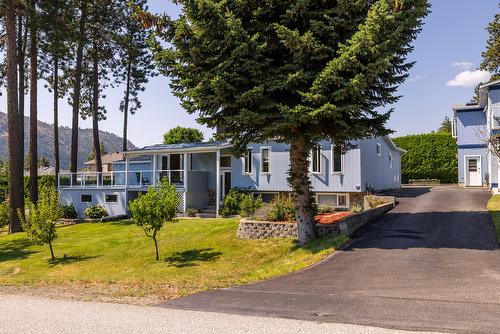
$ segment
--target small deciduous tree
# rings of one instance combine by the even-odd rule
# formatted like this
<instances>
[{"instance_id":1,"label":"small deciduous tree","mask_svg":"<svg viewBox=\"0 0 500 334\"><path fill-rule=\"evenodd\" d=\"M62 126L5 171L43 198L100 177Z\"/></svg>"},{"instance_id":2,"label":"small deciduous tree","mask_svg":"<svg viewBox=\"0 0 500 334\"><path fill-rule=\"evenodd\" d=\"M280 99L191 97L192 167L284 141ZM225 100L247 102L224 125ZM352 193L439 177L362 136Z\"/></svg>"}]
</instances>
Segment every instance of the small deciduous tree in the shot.
<instances>
[{"instance_id":1,"label":"small deciduous tree","mask_svg":"<svg viewBox=\"0 0 500 334\"><path fill-rule=\"evenodd\" d=\"M204 139L203 133L198 129L178 126L171 129L166 133L164 135L164 144L192 143L195 142L202 142Z\"/></svg>"},{"instance_id":2,"label":"small deciduous tree","mask_svg":"<svg viewBox=\"0 0 500 334\"><path fill-rule=\"evenodd\" d=\"M143 195L140 194L139 197L130 203L130 209L135 223L143 229L146 235L154 241L156 260L159 260L159 255L157 238L157 234L166 222L174 222L180 202L176 188L165 179L160 182L158 189L152 187L148 189L147 193Z\"/></svg>"},{"instance_id":3,"label":"small deciduous tree","mask_svg":"<svg viewBox=\"0 0 500 334\"><path fill-rule=\"evenodd\" d=\"M55 258L52 244L57 237L56 228L56 222L62 217L63 213L62 208L59 202L59 196L57 190L53 187L44 189L37 203L31 202L27 204L24 216L20 210L18 212L19 219L21 220L23 228L31 242L37 245L41 245L48 244L50 249L51 259L55 261Z\"/></svg>"}]
</instances>

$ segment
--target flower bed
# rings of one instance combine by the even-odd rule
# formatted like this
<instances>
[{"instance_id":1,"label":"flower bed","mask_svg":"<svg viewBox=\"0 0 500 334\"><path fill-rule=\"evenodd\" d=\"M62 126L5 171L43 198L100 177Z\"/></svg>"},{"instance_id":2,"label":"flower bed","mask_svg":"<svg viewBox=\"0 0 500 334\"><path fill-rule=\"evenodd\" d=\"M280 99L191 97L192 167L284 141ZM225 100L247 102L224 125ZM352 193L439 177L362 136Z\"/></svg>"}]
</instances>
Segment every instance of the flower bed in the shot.
<instances>
[{"instance_id":1,"label":"flower bed","mask_svg":"<svg viewBox=\"0 0 500 334\"><path fill-rule=\"evenodd\" d=\"M329 224L333 224L337 223L346 217L353 215L353 213L345 211L341 211L343 212L324 213L315 215L315 219L316 223L328 225Z\"/></svg>"}]
</instances>

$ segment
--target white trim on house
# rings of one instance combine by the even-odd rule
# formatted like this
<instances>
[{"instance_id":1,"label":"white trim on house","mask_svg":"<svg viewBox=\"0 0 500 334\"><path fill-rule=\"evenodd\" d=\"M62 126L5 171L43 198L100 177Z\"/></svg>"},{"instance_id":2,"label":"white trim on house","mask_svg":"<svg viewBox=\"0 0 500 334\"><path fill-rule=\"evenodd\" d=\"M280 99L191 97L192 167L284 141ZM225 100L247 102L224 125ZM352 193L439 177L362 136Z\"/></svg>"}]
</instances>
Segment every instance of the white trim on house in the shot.
<instances>
[{"instance_id":1,"label":"white trim on house","mask_svg":"<svg viewBox=\"0 0 500 334\"><path fill-rule=\"evenodd\" d=\"M260 174L268 175L271 174L271 162L272 150L271 146L264 146L260 147L260 155L259 170ZM264 171L263 164L264 166L263 150L267 150L268 152L268 162L267 160L268 166L268 171Z\"/></svg>"},{"instance_id":2,"label":"white trim on house","mask_svg":"<svg viewBox=\"0 0 500 334\"><path fill-rule=\"evenodd\" d=\"M242 171L242 175L252 175L253 173L254 168L253 153L253 149L251 148L247 148L244 154L241 159L242 159L242 167L243 165ZM247 165L246 161L247 157L250 164L250 168L247 172Z\"/></svg>"},{"instance_id":3,"label":"white trim on house","mask_svg":"<svg viewBox=\"0 0 500 334\"><path fill-rule=\"evenodd\" d=\"M480 187L483 185L482 168L482 159L481 155L464 155L464 184L465 187ZM479 173L480 183L479 185L470 185L468 166L468 165L467 161L472 158L477 158L478 163L477 168L477 172Z\"/></svg>"},{"instance_id":4,"label":"white trim on house","mask_svg":"<svg viewBox=\"0 0 500 334\"><path fill-rule=\"evenodd\" d=\"M338 146L332 143L331 147L330 166L331 174L334 175L343 175L345 170L345 152L344 154L341 150L341 170L339 171L335 171L334 168L335 167L334 164L335 158L334 160L335 147Z\"/></svg>"},{"instance_id":5,"label":"white trim on house","mask_svg":"<svg viewBox=\"0 0 500 334\"><path fill-rule=\"evenodd\" d=\"M309 157L310 164L309 169L309 173L312 174L318 175L323 173L323 169L322 156L323 158L322 150L322 146L320 145L316 145L311 151ZM318 166L319 170L314 172L313 167L313 155L318 152L318 158L317 156L318 162Z\"/></svg>"}]
</instances>

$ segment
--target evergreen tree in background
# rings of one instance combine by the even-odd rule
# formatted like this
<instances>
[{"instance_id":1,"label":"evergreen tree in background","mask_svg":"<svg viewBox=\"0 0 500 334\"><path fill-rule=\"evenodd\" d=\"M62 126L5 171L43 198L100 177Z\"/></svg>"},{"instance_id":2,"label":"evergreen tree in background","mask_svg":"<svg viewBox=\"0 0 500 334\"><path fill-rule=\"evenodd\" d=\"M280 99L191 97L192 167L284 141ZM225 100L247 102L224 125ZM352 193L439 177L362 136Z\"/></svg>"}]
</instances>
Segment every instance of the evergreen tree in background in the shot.
<instances>
[{"instance_id":1,"label":"evergreen tree in background","mask_svg":"<svg viewBox=\"0 0 500 334\"><path fill-rule=\"evenodd\" d=\"M310 150L321 140L328 139L348 149L350 141L370 136L383 136L391 132L385 126L391 111L377 112L382 108L397 101L396 89L408 77L407 71L414 65L406 59L412 49L411 44L420 30L423 18L428 12L427 0L307 1L275 0L267 1L240 1L195 0L182 2L182 13L178 19L146 13L139 13L145 24L155 30L158 38L152 46L157 63L163 73L171 77L171 88L189 114L197 113L199 123L222 129L217 138L229 140L240 153L249 143L273 140L290 144L290 159L289 182L295 194L299 241L303 244L315 236L312 197L308 175Z\"/></svg>"},{"instance_id":2,"label":"evergreen tree in background","mask_svg":"<svg viewBox=\"0 0 500 334\"><path fill-rule=\"evenodd\" d=\"M441 125L438 130L438 132L442 132L451 134L452 132L452 125L451 121L448 116L445 116L445 117Z\"/></svg>"},{"instance_id":3,"label":"evergreen tree in background","mask_svg":"<svg viewBox=\"0 0 500 334\"><path fill-rule=\"evenodd\" d=\"M486 51L482 53L483 60L480 66L481 69L489 71L492 74L491 81L495 80L500 79L500 14L497 13L495 16L493 21L488 25L487 30L489 33L489 38L488 38Z\"/></svg>"}]
</instances>

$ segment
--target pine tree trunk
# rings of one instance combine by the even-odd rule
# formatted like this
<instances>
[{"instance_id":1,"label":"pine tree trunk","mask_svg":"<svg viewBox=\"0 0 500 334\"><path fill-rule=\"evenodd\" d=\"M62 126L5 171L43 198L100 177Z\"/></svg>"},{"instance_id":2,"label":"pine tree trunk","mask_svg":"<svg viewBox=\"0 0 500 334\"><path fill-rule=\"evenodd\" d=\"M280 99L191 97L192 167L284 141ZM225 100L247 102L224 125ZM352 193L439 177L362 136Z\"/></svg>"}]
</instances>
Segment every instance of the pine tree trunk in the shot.
<instances>
[{"instance_id":1,"label":"pine tree trunk","mask_svg":"<svg viewBox=\"0 0 500 334\"><path fill-rule=\"evenodd\" d=\"M17 47L17 54L18 78L17 82L18 86L18 91L17 95L18 99L18 115L19 119L18 123L20 136L19 140L20 140L19 144L23 149L22 156L24 160L24 142L24 122L25 100L25 92L26 88L25 83L25 66L26 58L25 56L27 36L27 29L23 23L23 16L18 14L18 24ZM24 170L24 161L23 163L23 172Z\"/></svg>"},{"instance_id":2,"label":"pine tree trunk","mask_svg":"<svg viewBox=\"0 0 500 334\"><path fill-rule=\"evenodd\" d=\"M127 137L128 121L129 100L130 96L130 90L131 68L131 62L129 59L127 70L126 90L125 94L124 103L124 110L123 137L123 151L127 151L128 147L127 143L128 141Z\"/></svg>"},{"instance_id":3,"label":"pine tree trunk","mask_svg":"<svg viewBox=\"0 0 500 334\"><path fill-rule=\"evenodd\" d=\"M298 239L301 245L305 245L306 241L316 238L314 222L314 214L312 204L312 196L310 187L310 183L308 175L309 171L309 163L308 156L312 146L306 139L298 137L291 143L290 154L291 161L290 166L289 181L295 194L296 208L296 218L298 226Z\"/></svg>"},{"instance_id":4,"label":"pine tree trunk","mask_svg":"<svg viewBox=\"0 0 500 334\"><path fill-rule=\"evenodd\" d=\"M7 106L8 120L9 168L9 199L10 209L9 233L13 233L21 231L21 226L17 212L17 210L24 211L24 207L23 184L19 182L22 178L24 149L21 145L20 136L23 134L19 132L19 108L17 74L16 35L16 18L14 0L5 0L5 7L6 50L7 76Z\"/></svg>"},{"instance_id":5,"label":"pine tree trunk","mask_svg":"<svg viewBox=\"0 0 500 334\"><path fill-rule=\"evenodd\" d=\"M30 65L30 198L33 203L38 203L38 175L37 132L37 81L38 77L37 44L37 29L35 19L35 12L36 8L34 0L31 0L30 4L31 8L32 17L30 21L30 45L29 49Z\"/></svg>"},{"instance_id":6,"label":"pine tree trunk","mask_svg":"<svg viewBox=\"0 0 500 334\"><path fill-rule=\"evenodd\" d=\"M87 0L81 0L81 13L79 25L79 38L77 47L75 71L74 91L73 95L72 116L72 125L71 148L71 152L70 171L74 173L77 172L78 164L78 150L79 116L81 88L82 70L83 54L86 19L87 19Z\"/></svg>"},{"instance_id":7,"label":"pine tree trunk","mask_svg":"<svg viewBox=\"0 0 500 334\"><path fill-rule=\"evenodd\" d=\"M54 78L53 101L54 124L53 126L54 138L54 156L55 170L56 186L58 182L58 177L60 168L59 145L58 119L58 109L59 87L59 60L57 56L54 56Z\"/></svg>"},{"instance_id":8,"label":"pine tree trunk","mask_svg":"<svg viewBox=\"0 0 500 334\"><path fill-rule=\"evenodd\" d=\"M93 135L93 140L95 155L96 168L97 172L102 173L102 161L100 144L99 133L99 82L98 53L98 46L96 41L94 41L93 70L93 76L92 83L93 81L92 106L92 113Z\"/></svg>"}]
</instances>

